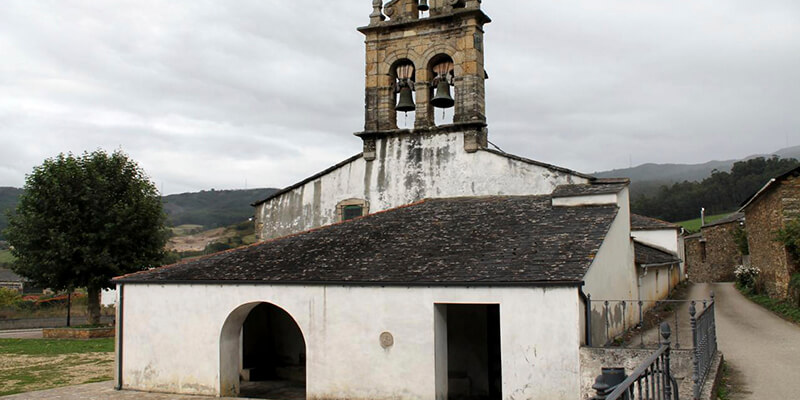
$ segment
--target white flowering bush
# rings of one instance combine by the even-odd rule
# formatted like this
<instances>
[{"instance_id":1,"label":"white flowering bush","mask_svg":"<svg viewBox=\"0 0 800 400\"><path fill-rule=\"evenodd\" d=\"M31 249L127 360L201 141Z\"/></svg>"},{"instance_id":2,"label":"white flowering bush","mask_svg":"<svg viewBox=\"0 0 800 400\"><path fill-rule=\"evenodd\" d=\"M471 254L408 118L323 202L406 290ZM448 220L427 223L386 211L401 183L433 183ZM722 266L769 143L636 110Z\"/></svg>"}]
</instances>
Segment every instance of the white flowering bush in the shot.
<instances>
[{"instance_id":1,"label":"white flowering bush","mask_svg":"<svg viewBox=\"0 0 800 400\"><path fill-rule=\"evenodd\" d=\"M738 265L735 269L734 273L736 278L737 283L744 288L754 288L757 279L761 271L758 267L750 266Z\"/></svg>"}]
</instances>

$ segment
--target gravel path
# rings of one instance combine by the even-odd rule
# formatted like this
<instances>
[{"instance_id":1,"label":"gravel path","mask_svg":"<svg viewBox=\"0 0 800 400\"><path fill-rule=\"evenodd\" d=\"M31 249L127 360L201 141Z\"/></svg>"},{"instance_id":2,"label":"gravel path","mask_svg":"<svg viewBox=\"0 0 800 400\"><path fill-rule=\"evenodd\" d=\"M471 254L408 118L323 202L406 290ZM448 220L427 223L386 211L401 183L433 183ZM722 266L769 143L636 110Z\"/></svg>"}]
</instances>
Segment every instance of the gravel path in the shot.
<instances>
[{"instance_id":1,"label":"gravel path","mask_svg":"<svg viewBox=\"0 0 800 400\"><path fill-rule=\"evenodd\" d=\"M0 331L0 338L7 338L30 339L42 339L42 329L21 329L19 330L4 330Z\"/></svg>"}]
</instances>

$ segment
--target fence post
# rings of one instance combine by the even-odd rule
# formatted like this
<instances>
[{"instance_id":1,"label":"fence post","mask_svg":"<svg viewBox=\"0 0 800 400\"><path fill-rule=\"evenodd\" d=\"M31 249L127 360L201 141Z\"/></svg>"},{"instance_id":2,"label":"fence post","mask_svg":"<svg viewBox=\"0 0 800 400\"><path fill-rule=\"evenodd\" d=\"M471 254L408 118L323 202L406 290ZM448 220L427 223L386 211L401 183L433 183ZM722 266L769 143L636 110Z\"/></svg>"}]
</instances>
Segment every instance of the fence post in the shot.
<instances>
[{"instance_id":1,"label":"fence post","mask_svg":"<svg viewBox=\"0 0 800 400\"><path fill-rule=\"evenodd\" d=\"M610 342L610 329L609 324L610 326L609 317L609 301L607 300L605 301L604 302L604 315L605 333L606 344L607 346Z\"/></svg>"},{"instance_id":2,"label":"fence post","mask_svg":"<svg viewBox=\"0 0 800 400\"><path fill-rule=\"evenodd\" d=\"M665 322L661 324L660 331L661 335L663 339L663 343L666 347L664 354L664 395L666 400L670 400L672 396L672 383L670 367L670 338L671 334L669 325Z\"/></svg>"},{"instance_id":3,"label":"fence post","mask_svg":"<svg viewBox=\"0 0 800 400\"><path fill-rule=\"evenodd\" d=\"M693 383L694 381L693 390L693 397L695 400L699 399L700 391L699 357L700 357L697 338L697 327L696 312L695 301L691 301L689 311L693 342Z\"/></svg>"},{"instance_id":4,"label":"fence post","mask_svg":"<svg viewBox=\"0 0 800 400\"><path fill-rule=\"evenodd\" d=\"M640 340L640 347L644 349L644 340L643 342L644 336L643 314L643 301L639 299L638 303L639 307L639 318Z\"/></svg>"}]
</instances>

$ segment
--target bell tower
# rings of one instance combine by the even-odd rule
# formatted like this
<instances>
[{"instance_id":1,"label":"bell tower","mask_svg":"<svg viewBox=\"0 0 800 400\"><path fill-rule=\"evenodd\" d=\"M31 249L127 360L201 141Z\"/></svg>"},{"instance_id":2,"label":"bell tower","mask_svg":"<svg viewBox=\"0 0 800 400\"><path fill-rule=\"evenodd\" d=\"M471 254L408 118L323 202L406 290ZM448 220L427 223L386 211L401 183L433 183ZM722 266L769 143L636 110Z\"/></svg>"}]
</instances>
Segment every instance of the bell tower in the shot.
<instances>
[{"instance_id":1,"label":"bell tower","mask_svg":"<svg viewBox=\"0 0 800 400\"><path fill-rule=\"evenodd\" d=\"M376 158L376 141L389 136L408 135L431 135L441 133L464 133L464 150L472 153L486 146L485 81L488 77L484 69L483 25L492 21L481 9L481 0L392 0L385 4L380 0L372 0L373 11L370 15L370 25L357 29L366 36L366 70L365 121L364 131L355 134L364 140L364 158L369 161ZM397 113L415 111L414 129L398 129ZM437 126L434 115L435 110L453 108L453 123Z\"/></svg>"}]
</instances>

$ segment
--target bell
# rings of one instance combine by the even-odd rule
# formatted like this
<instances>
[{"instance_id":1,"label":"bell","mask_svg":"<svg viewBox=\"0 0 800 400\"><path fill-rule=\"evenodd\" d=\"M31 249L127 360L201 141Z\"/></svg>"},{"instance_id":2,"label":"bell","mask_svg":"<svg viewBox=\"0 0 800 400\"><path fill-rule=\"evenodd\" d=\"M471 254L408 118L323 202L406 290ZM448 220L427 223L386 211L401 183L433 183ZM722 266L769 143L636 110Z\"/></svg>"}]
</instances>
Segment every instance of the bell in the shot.
<instances>
[{"instance_id":1,"label":"bell","mask_svg":"<svg viewBox=\"0 0 800 400\"><path fill-rule=\"evenodd\" d=\"M430 8L427 0L420 0L418 6L418 10L421 11L428 11Z\"/></svg>"},{"instance_id":2,"label":"bell","mask_svg":"<svg viewBox=\"0 0 800 400\"><path fill-rule=\"evenodd\" d=\"M454 106L454 100L450 93L450 85L445 79L441 79L437 86L436 93L434 97L431 101L432 105L437 108L450 108Z\"/></svg>"},{"instance_id":3,"label":"bell","mask_svg":"<svg viewBox=\"0 0 800 400\"><path fill-rule=\"evenodd\" d=\"M416 107L412 94L411 88L407 86L403 86L400 90L399 101L396 107L396 111L403 112L407 112L414 111Z\"/></svg>"}]
</instances>

